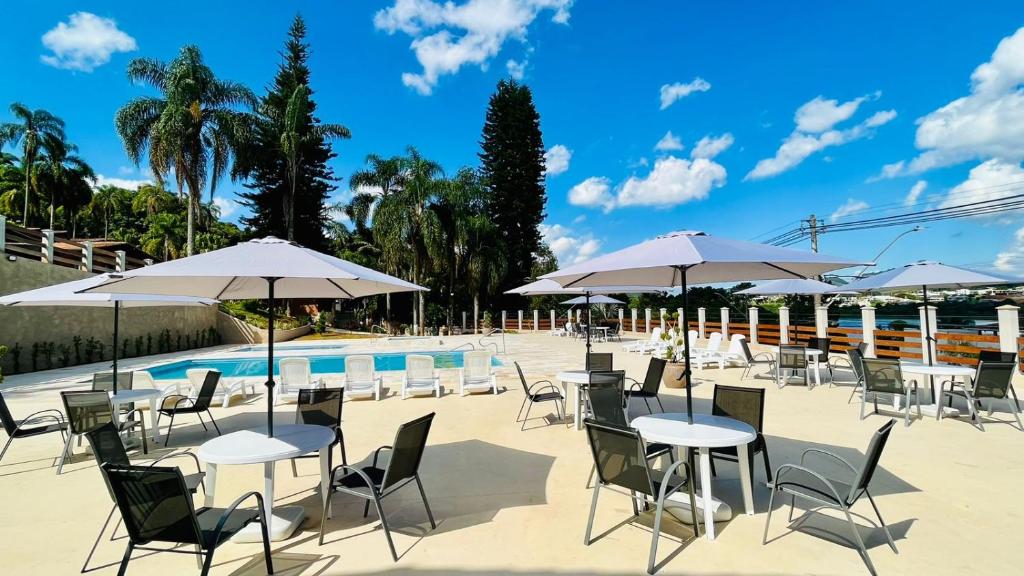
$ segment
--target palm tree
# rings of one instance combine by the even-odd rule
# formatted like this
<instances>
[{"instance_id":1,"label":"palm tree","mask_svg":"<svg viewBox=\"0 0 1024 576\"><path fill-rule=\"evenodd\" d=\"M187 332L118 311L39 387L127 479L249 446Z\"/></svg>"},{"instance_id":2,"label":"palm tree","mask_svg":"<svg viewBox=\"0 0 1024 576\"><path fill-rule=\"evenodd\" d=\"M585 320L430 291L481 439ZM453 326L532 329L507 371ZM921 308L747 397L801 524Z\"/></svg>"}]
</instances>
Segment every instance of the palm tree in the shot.
<instances>
[{"instance_id":1,"label":"palm tree","mask_svg":"<svg viewBox=\"0 0 1024 576\"><path fill-rule=\"evenodd\" d=\"M147 218L148 228L141 238L141 248L151 254L161 254L164 261L180 256L181 236L181 215L170 213L160 213Z\"/></svg>"},{"instance_id":2,"label":"palm tree","mask_svg":"<svg viewBox=\"0 0 1024 576\"><path fill-rule=\"evenodd\" d=\"M17 121L0 124L0 147L9 144L16 145L20 140L22 151L22 168L26 175L24 182L25 189L22 219L22 226L28 226L30 189L34 181L34 170L37 156L45 138L54 138L64 141L64 121L45 110L40 109L32 110L20 103L15 102L10 105L10 111Z\"/></svg>"},{"instance_id":3,"label":"palm tree","mask_svg":"<svg viewBox=\"0 0 1024 576\"><path fill-rule=\"evenodd\" d=\"M90 203L90 208L93 212L98 211L103 213L104 230L103 237L108 239L109 229L109 217L111 212L119 209L126 205L129 200L125 190L109 185L104 185L95 192Z\"/></svg>"},{"instance_id":4,"label":"palm tree","mask_svg":"<svg viewBox=\"0 0 1024 576\"><path fill-rule=\"evenodd\" d=\"M299 85L289 99L280 132L280 149L285 158L290 187L290 191L285 198L285 210L287 234L288 241L294 240L296 184L303 159L301 152L310 145L328 139L350 139L350 131L342 124L325 124L312 122L308 89L303 85Z\"/></svg>"},{"instance_id":5,"label":"palm tree","mask_svg":"<svg viewBox=\"0 0 1024 576\"><path fill-rule=\"evenodd\" d=\"M175 196L169 193L160 185L141 185L135 194L132 199L132 208L137 212L143 212L148 215L152 215L166 210L176 202Z\"/></svg>"},{"instance_id":6,"label":"palm tree","mask_svg":"<svg viewBox=\"0 0 1024 576\"><path fill-rule=\"evenodd\" d=\"M150 167L160 184L173 168L180 193L184 186L188 188L187 255L193 254L195 231L195 218L205 187L209 182L211 201L219 180L228 171L230 157L249 136L254 120L250 114L236 110L240 106L254 107L257 101L251 90L240 84L217 79L203 60L198 48L187 44L169 64L147 58L133 59L128 66L127 76L134 82L148 84L161 92L160 97L138 97L124 105L116 114L115 127L131 160L138 166L147 149Z\"/></svg>"},{"instance_id":7,"label":"palm tree","mask_svg":"<svg viewBox=\"0 0 1024 576\"><path fill-rule=\"evenodd\" d=\"M463 257L466 265L466 285L473 298L474 334L478 328L480 293L492 293L498 289L507 271L507 256L502 244L499 230L487 216L485 211L469 216L466 222L467 231Z\"/></svg>"},{"instance_id":8,"label":"palm tree","mask_svg":"<svg viewBox=\"0 0 1024 576\"><path fill-rule=\"evenodd\" d=\"M40 162L42 170L39 177L49 194L49 228L53 229L57 204L64 206L69 204L76 207L79 203L82 186L88 187L89 183L95 182L96 176L93 170L83 159L76 155L78 147L54 136L47 136L42 147L45 153Z\"/></svg>"}]
</instances>

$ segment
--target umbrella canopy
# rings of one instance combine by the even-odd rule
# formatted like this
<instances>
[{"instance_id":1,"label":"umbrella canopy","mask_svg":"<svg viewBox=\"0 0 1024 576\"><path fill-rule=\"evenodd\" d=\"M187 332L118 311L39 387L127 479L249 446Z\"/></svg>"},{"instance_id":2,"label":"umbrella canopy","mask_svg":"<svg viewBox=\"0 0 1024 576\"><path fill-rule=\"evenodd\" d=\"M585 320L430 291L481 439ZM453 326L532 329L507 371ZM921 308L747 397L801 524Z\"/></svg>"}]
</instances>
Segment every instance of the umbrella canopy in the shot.
<instances>
[{"instance_id":1,"label":"umbrella canopy","mask_svg":"<svg viewBox=\"0 0 1024 576\"><path fill-rule=\"evenodd\" d=\"M560 303L564 305L605 304L623 304L623 302L607 296L601 295L589 296L591 297L583 296L577 297Z\"/></svg>"},{"instance_id":2,"label":"umbrella canopy","mask_svg":"<svg viewBox=\"0 0 1024 576\"><path fill-rule=\"evenodd\" d=\"M222 249L112 275L109 281L85 292L144 293L209 297L220 299L264 298L270 301L268 320L268 374L266 383L268 406L268 436L273 436L273 394L274 302L276 298L354 298L388 293L427 290L410 282L273 237L265 237Z\"/></svg>"},{"instance_id":3,"label":"umbrella canopy","mask_svg":"<svg viewBox=\"0 0 1024 576\"><path fill-rule=\"evenodd\" d=\"M517 294L525 296L557 295L568 294L584 294L588 292L592 294L608 294L612 293L627 294L664 292L670 288L647 286L618 286L575 288L568 288L561 286L558 282L548 279L541 279L507 291L506 294Z\"/></svg>"},{"instance_id":4,"label":"umbrella canopy","mask_svg":"<svg viewBox=\"0 0 1024 576\"><path fill-rule=\"evenodd\" d=\"M839 287L813 279L779 279L765 282L750 288L736 292L736 294L759 296L782 295L811 295L834 294L856 294L845 287Z\"/></svg>"},{"instance_id":5,"label":"umbrella canopy","mask_svg":"<svg viewBox=\"0 0 1024 576\"><path fill-rule=\"evenodd\" d=\"M846 292L883 291L927 286L932 289L962 288L972 286L982 286L1015 283L1015 280L939 263L926 261L920 261L857 280L833 290Z\"/></svg>"},{"instance_id":6,"label":"umbrella canopy","mask_svg":"<svg viewBox=\"0 0 1024 576\"><path fill-rule=\"evenodd\" d=\"M744 241L719 238L695 231L681 231L670 233L612 253L544 275L542 278L551 279L566 287L585 288L591 286L609 286L629 284L644 284L682 287L683 317L679 320L682 326L686 327L687 287L690 283L698 284L746 280L764 280L788 278L804 278L860 264L856 261L797 250ZM691 382L689 338L684 340L684 376L687 393L687 420L692 424Z\"/></svg>"},{"instance_id":7,"label":"umbrella canopy","mask_svg":"<svg viewBox=\"0 0 1024 576\"><path fill-rule=\"evenodd\" d=\"M21 292L0 297L0 305L9 306L64 306L87 307L109 307L113 309L113 336L112 353L113 391L117 393L117 385L119 333L119 309L124 307L189 306L207 306L217 304L217 300L187 296L155 295L147 294L80 293L81 291L99 286L110 280L109 274L101 274L83 279Z\"/></svg>"}]
</instances>

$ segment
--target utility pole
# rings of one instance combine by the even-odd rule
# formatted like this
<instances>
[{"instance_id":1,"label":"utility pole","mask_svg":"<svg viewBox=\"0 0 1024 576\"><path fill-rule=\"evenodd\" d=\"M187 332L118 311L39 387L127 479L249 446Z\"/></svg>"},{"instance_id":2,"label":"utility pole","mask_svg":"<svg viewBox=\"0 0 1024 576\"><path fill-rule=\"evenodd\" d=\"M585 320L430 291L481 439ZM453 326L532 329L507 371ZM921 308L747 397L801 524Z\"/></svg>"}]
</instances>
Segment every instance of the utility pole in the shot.
<instances>
[{"instance_id":1,"label":"utility pole","mask_svg":"<svg viewBox=\"0 0 1024 576\"><path fill-rule=\"evenodd\" d=\"M818 221L815 215L811 214L808 219L809 230L812 252L818 253ZM813 303L815 318L817 313L817 309L821 306L821 295L816 293L813 297ZM821 281L821 276L816 276L815 279Z\"/></svg>"}]
</instances>

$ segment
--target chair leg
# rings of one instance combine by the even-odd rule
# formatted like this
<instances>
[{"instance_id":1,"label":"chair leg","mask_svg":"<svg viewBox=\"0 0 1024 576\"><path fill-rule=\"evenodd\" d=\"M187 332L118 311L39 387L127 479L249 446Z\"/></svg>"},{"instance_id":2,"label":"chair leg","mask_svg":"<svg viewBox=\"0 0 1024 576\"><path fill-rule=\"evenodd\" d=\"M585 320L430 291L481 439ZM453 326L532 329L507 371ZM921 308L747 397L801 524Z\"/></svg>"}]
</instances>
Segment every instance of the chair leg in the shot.
<instances>
[{"instance_id":1,"label":"chair leg","mask_svg":"<svg viewBox=\"0 0 1024 576\"><path fill-rule=\"evenodd\" d=\"M221 435L221 431L220 431L218 426L212 415L212 413L207 408L206 412L218 435L219 436Z\"/></svg>"},{"instance_id":2,"label":"chair leg","mask_svg":"<svg viewBox=\"0 0 1024 576\"><path fill-rule=\"evenodd\" d=\"M291 466L293 474L293 478L297 477L297 474L296 459L292 458L290 462L291 462Z\"/></svg>"},{"instance_id":3,"label":"chair leg","mask_svg":"<svg viewBox=\"0 0 1024 576\"><path fill-rule=\"evenodd\" d=\"M1004 398L1010 410L1014 416L1019 430L1024 431L1024 426L1021 421L1015 400L1010 399L1009 394Z\"/></svg>"},{"instance_id":4,"label":"chair leg","mask_svg":"<svg viewBox=\"0 0 1024 576\"><path fill-rule=\"evenodd\" d=\"M523 410L526 406L526 403L530 400L530 396L526 396L521 404L521 406L515 420L517 422L519 422L523 412Z\"/></svg>"},{"instance_id":5,"label":"chair leg","mask_svg":"<svg viewBox=\"0 0 1024 576\"><path fill-rule=\"evenodd\" d=\"M717 476L717 474L715 466L715 459L714 454L711 454L710 458L709 459L711 475L714 476L712 477Z\"/></svg>"},{"instance_id":6,"label":"chair leg","mask_svg":"<svg viewBox=\"0 0 1024 576\"><path fill-rule=\"evenodd\" d=\"M643 397L644 402L646 407L648 410L649 414L653 414L653 411L649 403L649 401L647 397Z\"/></svg>"},{"instance_id":7,"label":"chair leg","mask_svg":"<svg viewBox=\"0 0 1024 576\"><path fill-rule=\"evenodd\" d=\"M201 576L206 576L209 572L212 565L213 556L215 551L215 547L213 547L204 555L201 573Z\"/></svg>"},{"instance_id":8,"label":"chair leg","mask_svg":"<svg viewBox=\"0 0 1024 576\"><path fill-rule=\"evenodd\" d=\"M764 463L765 470L767 482L770 486L773 482L773 479L769 456L767 447L766 443L763 443L761 449L762 447L762 455Z\"/></svg>"},{"instance_id":9,"label":"chair leg","mask_svg":"<svg viewBox=\"0 0 1024 576\"><path fill-rule=\"evenodd\" d=\"M655 398L661 412L664 414L665 410L660 400L660 397L656 395Z\"/></svg>"},{"instance_id":10,"label":"chair leg","mask_svg":"<svg viewBox=\"0 0 1024 576\"><path fill-rule=\"evenodd\" d=\"M134 545L130 540L126 548L123 558L120 564L118 572L118 576L123 576L125 575L130 558L133 551Z\"/></svg>"},{"instance_id":11,"label":"chair leg","mask_svg":"<svg viewBox=\"0 0 1024 576\"><path fill-rule=\"evenodd\" d=\"M262 510L259 517L265 562L268 574L274 574L273 563L272 563L269 532L266 517ZM211 549L210 556L212 558L213 551Z\"/></svg>"},{"instance_id":12,"label":"chair leg","mask_svg":"<svg viewBox=\"0 0 1024 576\"><path fill-rule=\"evenodd\" d=\"M323 541L326 521L328 516L328 509L330 505L330 498L331 496L330 491L325 499L323 507L320 531L318 545L323 546Z\"/></svg>"},{"instance_id":13,"label":"chair leg","mask_svg":"<svg viewBox=\"0 0 1024 576\"><path fill-rule=\"evenodd\" d=\"M172 411L171 414L169 425L167 430L167 434L165 436L165 449L169 443L169 439L173 428L173 424L175 417L175 412Z\"/></svg>"},{"instance_id":14,"label":"chair leg","mask_svg":"<svg viewBox=\"0 0 1024 576\"><path fill-rule=\"evenodd\" d=\"M592 503L590 509L584 540L584 545L590 546L593 523L601 485L598 483L593 487ZM632 499L635 511L635 499Z\"/></svg>"},{"instance_id":15,"label":"chair leg","mask_svg":"<svg viewBox=\"0 0 1024 576\"><path fill-rule=\"evenodd\" d=\"M529 418L529 414L533 404L532 399L527 406L526 409L526 413L522 421L521 430L522 431L526 430L525 429L525 425Z\"/></svg>"},{"instance_id":16,"label":"chair leg","mask_svg":"<svg viewBox=\"0 0 1024 576\"><path fill-rule=\"evenodd\" d=\"M769 529L771 517L772 516L774 500L776 495L778 491L773 487L771 491L767 517L764 531L762 544L765 545L767 544L767 537Z\"/></svg>"},{"instance_id":17,"label":"chair leg","mask_svg":"<svg viewBox=\"0 0 1024 576\"><path fill-rule=\"evenodd\" d=\"M65 445L61 455L57 470L57 475L60 475L62 472L63 466L65 462L72 450L73 434L69 434L65 443ZM10 438L8 442L9 443L14 438ZM0 453L0 457L2 457L2 453ZM6 452L6 445L4 450Z\"/></svg>"},{"instance_id":18,"label":"chair leg","mask_svg":"<svg viewBox=\"0 0 1024 576\"><path fill-rule=\"evenodd\" d=\"M655 570L655 562L661 523L664 509L664 500L660 498L657 502L656 507L652 538L649 555L648 565L647 574L654 574Z\"/></svg>"},{"instance_id":19,"label":"chair leg","mask_svg":"<svg viewBox=\"0 0 1024 576\"><path fill-rule=\"evenodd\" d=\"M196 414L198 419L199 419L201 424L203 427L205 432L208 432L208 428L202 418L201 413L197 412Z\"/></svg>"},{"instance_id":20,"label":"chair leg","mask_svg":"<svg viewBox=\"0 0 1024 576\"><path fill-rule=\"evenodd\" d=\"M383 510L379 497L376 493L373 493L373 500L380 520L394 561L398 562L398 556L396 552L390 532L386 517Z\"/></svg>"},{"instance_id":21,"label":"chair leg","mask_svg":"<svg viewBox=\"0 0 1024 576\"><path fill-rule=\"evenodd\" d=\"M865 490L866 495L875 512L878 519L886 535L889 545L897 555L899 552L896 546L889 530L885 522L882 518L879 510L870 493Z\"/></svg>"},{"instance_id":22,"label":"chair leg","mask_svg":"<svg viewBox=\"0 0 1024 576\"><path fill-rule=\"evenodd\" d=\"M81 573L86 573L88 570L88 565L95 551L107 528L112 517L117 509L116 503L111 509L105 521L102 526L100 531L81 569Z\"/></svg>"},{"instance_id":23,"label":"chair leg","mask_svg":"<svg viewBox=\"0 0 1024 576\"><path fill-rule=\"evenodd\" d=\"M432 528L436 528L436 524L427 500L423 486L421 480L417 474L415 474L414 477L420 492L428 518L431 524Z\"/></svg>"},{"instance_id":24,"label":"chair leg","mask_svg":"<svg viewBox=\"0 0 1024 576\"><path fill-rule=\"evenodd\" d=\"M860 387L859 383L853 386L852 390L847 403L849 404L856 393L860 388Z\"/></svg>"},{"instance_id":25,"label":"chair leg","mask_svg":"<svg viewBox=\"0 0 1024 576\"><path fill-rule=\"evenodd\" d=\"M860 553L870 573L874 576L877 574L868 554L865 547L856 525L853 520L848 508L844 507L841 509L844 511Z\"/></svg>"},{"instance_id":26,"label":"chair leg","mask_svg":"<svg viewBox=\"0 0 1024 576\"><path fill-rule=\"evenodd\" d=\"M9 437L2 450L0 450L0 460L3 460L2 459L13 440L13 437Z\"/></svg>"}]
</instances>

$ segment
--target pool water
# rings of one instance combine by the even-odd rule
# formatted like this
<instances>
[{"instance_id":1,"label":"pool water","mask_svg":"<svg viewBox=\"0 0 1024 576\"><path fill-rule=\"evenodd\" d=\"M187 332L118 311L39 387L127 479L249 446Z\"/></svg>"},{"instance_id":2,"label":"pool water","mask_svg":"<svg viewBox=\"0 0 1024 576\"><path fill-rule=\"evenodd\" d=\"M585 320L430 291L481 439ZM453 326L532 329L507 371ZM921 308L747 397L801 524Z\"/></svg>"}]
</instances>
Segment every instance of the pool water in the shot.
<instances>
[{"instance_id":1,"label":"pool water","mask_svg":"<svg viewBox=\"0 0 1024 576\"><path fill-rule=\"evenodd\" d=\"M265 376L267 372L267 358L252 357L250 358L221 358L185 360L156 366L147 370L155 380L167 380L186 379L186 371L190 369L211 369L220 371L225 378L238 377L252 377ZM308 356L313 374L344 373L344 363L345 355L333 355L329 356ZM407 353L372 353L376 372L405 370L405 358ZM463 364L463 352L415 352L419 354L433 356L435 360L435 369L451 368L461 368ZM492 366L503 365L496 357L492 357ZM275 374L278 373L278 364L281 358L275 358Z\"/></svg>"}]
</instances>

